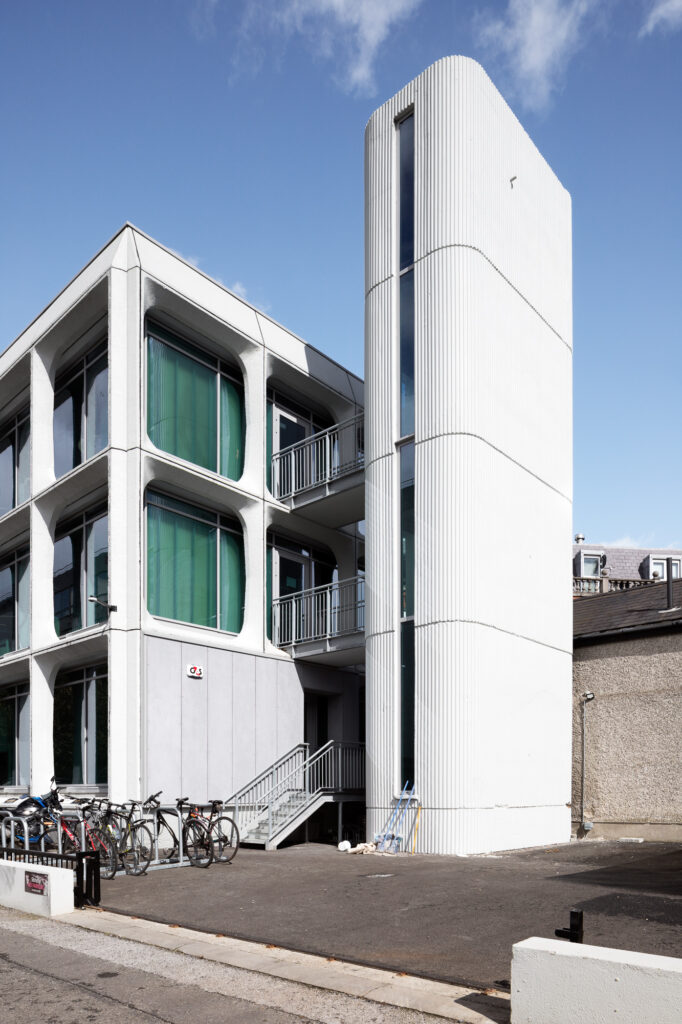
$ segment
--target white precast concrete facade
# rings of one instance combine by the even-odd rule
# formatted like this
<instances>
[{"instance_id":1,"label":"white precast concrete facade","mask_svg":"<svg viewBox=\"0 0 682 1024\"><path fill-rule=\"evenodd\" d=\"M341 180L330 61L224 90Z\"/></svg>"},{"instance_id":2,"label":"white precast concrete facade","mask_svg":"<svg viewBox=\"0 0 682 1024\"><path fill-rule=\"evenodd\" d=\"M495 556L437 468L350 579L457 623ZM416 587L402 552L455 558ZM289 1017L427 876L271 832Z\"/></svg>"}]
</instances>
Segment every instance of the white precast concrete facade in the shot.
<instances>
[{"instance_id":1,"label":"white precast concrete facade","mask_svg":"<svg viewBox=\"0 0 682 1024\"><path fill-rule=\"evenodd\" d=\"M571 520L571 209L568 195L482 69L470 58L452 57L437 62L374 113L366 129L366 295L367 771L368 833L380 829L411 768L422 808L416 848L425 852L469 853L567 840L570 834L571 595L568 569ZM413 120L414 250L406 268L402 257L400 127L409 116ZM414 593L406 605L404 560L410 541L401 525L401 459L410 444L414 452ZM413 356L406 354L400 295L405 272L414 278ZM401 426L403 361L414 359L414 425L411 432ZM414 633L413 682L405 684L401 634L409 620Z\"/></svg>"},{"instance_id":2,"label":"white precast concrete facade","mask_svg":"<svg viewBox=\"0 0 682 1024\"><path fill-rule=\"evenodd\" d=\"M357 543L348 533L300 519L269 493L268 405L274 388L336 422L362 411L363 382L131 225L125 225L0 357L0 431L17 410L30 407L30 495L0 517L0 562L18 547L30 553L30 642L0 654L0 700L11 687L28 687L30 718L30 772L12 788L43 792L55 769L53 730L55 683L66 670L98 665L108 679L106 721L108 748L106 782L83 780L83 789L105 791L117 802L163 788L166 800L185 794L198 801L226 796L304 738L304 694L326 695L329 739L358 739L358 674L315 664L301 664L269 641L268 563L273 531L306 547L317 544L347 576L356 573ZM224 516L243 544L243 620L239 629L212 627L150 610L148 493L204 509L220 530ZM194 356L227 365L243 383L243 467L234 479L154 445L149 434L150 377L148 343L150 324L160 325ZM54 586L57 525L96 508L107 517L105 601L116 607L88 625L86 589L79 579L82 624L57 634ZM85 368L93 348L102 351L108 373L103 403L108 429L98 452L83 451L79 463L61 475L56 472L53 415L63 369L81 360ZM85 728L95 734L94 690ZM187 677L190 664L203 668L203 679Z\"/></svg>"}]
</instances>

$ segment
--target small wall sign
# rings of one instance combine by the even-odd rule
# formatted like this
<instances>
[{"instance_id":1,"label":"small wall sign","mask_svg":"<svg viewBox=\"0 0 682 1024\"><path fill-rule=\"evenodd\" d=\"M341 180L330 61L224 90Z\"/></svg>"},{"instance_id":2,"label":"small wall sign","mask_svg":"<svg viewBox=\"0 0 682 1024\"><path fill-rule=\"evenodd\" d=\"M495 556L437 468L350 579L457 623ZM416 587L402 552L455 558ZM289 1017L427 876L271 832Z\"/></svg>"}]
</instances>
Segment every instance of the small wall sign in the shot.
<instances>
[{"instance_id":1,"label":"small wall sign","mask_svg":"<svg viewBox=\"0 0 682 1024\"><path fill-rule=\"evenodd\" d=\"M25 892L40 895L46 895L48 891L49 876L43 873L25 871Z\"/></svg>"},{"instance_id":2,"label":"small wall sign","mask_svg":"<svg viewBox=\"0 0 682 1024\"><path fill-rule=\"evenodd\" d=\"M198 679L202 679L204 674L203 667L198 665L187 665L187 676L191 678Z\"/></svg>"}]
</instances>

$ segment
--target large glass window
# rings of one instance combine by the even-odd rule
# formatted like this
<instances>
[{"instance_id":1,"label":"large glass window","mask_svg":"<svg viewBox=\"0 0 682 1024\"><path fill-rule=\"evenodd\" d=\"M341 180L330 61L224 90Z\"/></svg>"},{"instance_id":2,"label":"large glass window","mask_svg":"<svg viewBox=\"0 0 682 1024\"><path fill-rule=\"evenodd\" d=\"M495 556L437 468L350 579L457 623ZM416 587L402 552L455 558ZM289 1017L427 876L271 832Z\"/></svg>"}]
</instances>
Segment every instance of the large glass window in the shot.
<instances>
[{"instance_id":1,"label":"large glass window","mask_svg":"<svg viewBox=\"0 0 682 1024\"><path fill-rule=\"evenodd\" d=\"M54 762L56 783L64 785L89 785L106 784L108 779L108 683L106 666L95 666L59 674L55 682L53 728Z\"/></svg>"},{"instance_id":2,"label":"large glass window","mask_svg":"<svg viewBox=\"0 0 682 1024\"><path fill-rule=\"evenodd\" d=\"M0 688L0 786L23 786L29 784L30 702L28 684L24 684Z\"/></svg>"},{"instance_id":3,"label":"large glass window","mask_svg":"<svg viewBox=\"0 0 682 1024\"><path fill-rule=\"evenodd\" d=\"M156 492L147 492L147 603L150 614L236 633L240 631L243 623L245 586L245 571L242 529L237 520L214 513Z\"/></svg>"},{"instance_id":4,"label":"large glass window","mask_svg":"<svg viewBox=\"0 0 682 1024\"><path fill-rule=\"evenodd\" d=\"M0 428L0 517L28 499L30 495L30 431L28 409Z\"/></svg>"},{"instance_id":5,"label":"large glass window","mask_svg":"<svg viewBox=\"0 0 682 1024\"><path fill-rule=\"evenodd\" d=\"M94 350L58 378L55 389L53 425L55 477L60 477L106 447L108 440L108 369L106 344Z\"/></svg>"},{"instance_id":6,"label":"large glass window","mask_svg":"<svg viewBox=\"0 0 682 1024\"><path fill-rule=\"evenodd\" d=\"M149 438L156 447L231 479L242 477L244 464L245 418L243 381L238 370L214 357L195 348L176 336L155 326L150 326L147 342L147 428Z\"/></svg>"},{"instance_id":7,"label":"large glass window","mask_svg":"<svg viewBox=\"0 0 682 1024\"><path fill-rule=\"evenodd\" d=\"M12 651L30 647L30 618L29 557L27 549L23 549L0 561L0 657Z\"/></svg>"},{"instance_id":8,"label":"large glass window","mask_svg":"<svg viewBox=\"0 0 682 1024\"><path fill-rule=\"evenodd\" d=\"M104 621L107 617L108 591L108 517L105 509L99 508L58 526L54 548L53 584L55 630L60 636L72 631ZM89 597L96 597L100 603L88 601Z\"/></svg>"}]
</instances>

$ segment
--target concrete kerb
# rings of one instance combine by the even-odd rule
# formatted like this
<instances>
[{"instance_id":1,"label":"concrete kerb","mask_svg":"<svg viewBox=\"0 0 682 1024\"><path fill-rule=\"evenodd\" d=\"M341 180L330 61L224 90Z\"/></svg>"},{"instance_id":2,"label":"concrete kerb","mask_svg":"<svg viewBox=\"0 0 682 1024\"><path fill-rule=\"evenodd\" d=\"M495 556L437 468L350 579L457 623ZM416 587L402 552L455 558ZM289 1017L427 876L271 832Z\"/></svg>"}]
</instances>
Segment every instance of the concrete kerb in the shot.
<instances>
[{"instance_id":1,"label":"concrete kerb","mask_svg":"<svg viewBox=\"0 0 682 1024\"><path fill-rule=\"evenodd\" d=\"M486 1024L509 1021L510 993L490 989L483 991L295 951L159 923L91 908L62 915L53 919L59 922L229 966L389 1005L415 1010L465 1024ZM475 1010L465 1004L470 1001L477 1005Z\"/></svg>"}]
</instances>

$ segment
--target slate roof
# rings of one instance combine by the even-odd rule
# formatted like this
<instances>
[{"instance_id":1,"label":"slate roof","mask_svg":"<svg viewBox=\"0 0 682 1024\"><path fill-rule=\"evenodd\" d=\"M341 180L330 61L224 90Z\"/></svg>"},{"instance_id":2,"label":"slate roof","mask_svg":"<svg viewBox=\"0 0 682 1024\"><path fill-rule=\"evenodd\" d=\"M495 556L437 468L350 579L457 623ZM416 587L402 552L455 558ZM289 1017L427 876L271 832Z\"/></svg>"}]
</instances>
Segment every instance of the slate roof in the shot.
<instances>
[{"instance_id":1,"label":"slate roof","mask_svg":"<svg viewBox=\"0 0 682 1024\"><path fill-rule=\"evenodd\" d=\"M657 559L671 557L678 559L682 558L682 551L670 549L644 549L615 547L599 544L582 543L573 545L573 576L580 576L580 552L599 552L603 553L606 568L610 577L620 579L632 579L647 578L649 574L645 570L647 557L651 556Z\"/></svg>"},{"instance_id":2,"label":"slate roof","mask_svg":"<svg viewBox=\"0 0 682 1024\"><path fill-rule=\"evenodd\" d=\"M628 632L670 628L677 629L682 628L682 580L674 580L673 585L673 602L675 610L667 613L667 583L663 582L627 591L602 594L574 599L574 640L603 637Z\"/></svg>"}]
</instances>

